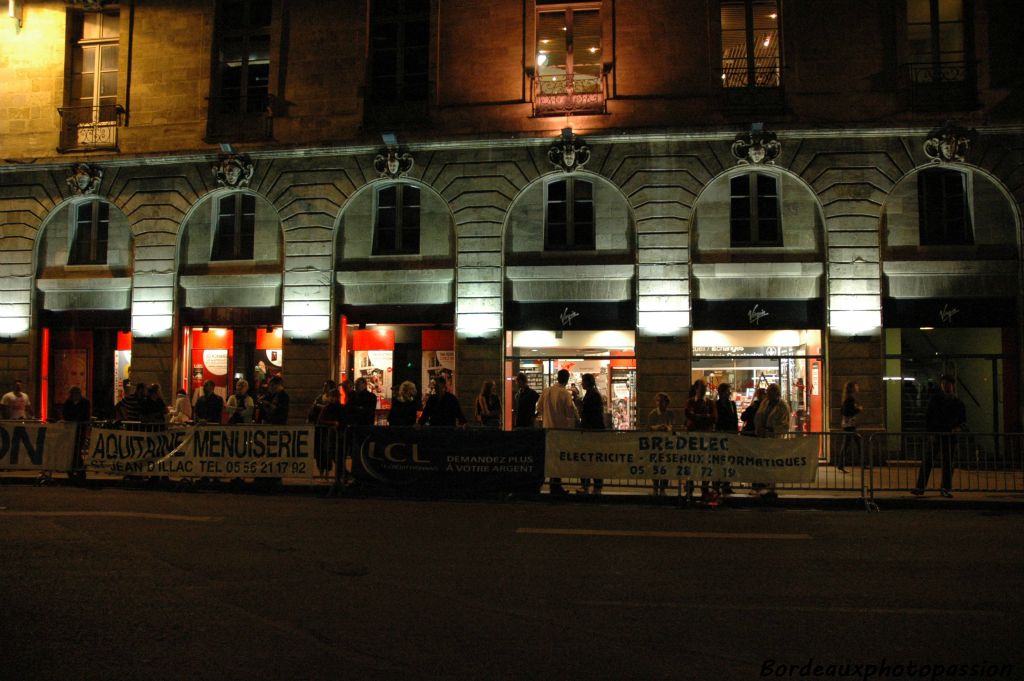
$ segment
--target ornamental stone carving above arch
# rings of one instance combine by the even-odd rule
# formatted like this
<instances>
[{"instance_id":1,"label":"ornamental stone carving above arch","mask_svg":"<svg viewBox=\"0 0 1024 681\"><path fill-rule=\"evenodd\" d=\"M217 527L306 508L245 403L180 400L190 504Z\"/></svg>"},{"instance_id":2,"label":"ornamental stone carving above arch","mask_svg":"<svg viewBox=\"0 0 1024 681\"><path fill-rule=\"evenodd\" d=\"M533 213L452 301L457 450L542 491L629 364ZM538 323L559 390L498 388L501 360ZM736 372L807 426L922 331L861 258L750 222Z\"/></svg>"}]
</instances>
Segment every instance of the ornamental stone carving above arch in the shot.
<instances>
[{"instance_id":1,"label":"ornamental stone carving above arch","mask_svg":"<svg viewBox=\"0 0 1024 681\"><path fill-rule=\"evenodd\" d=\"M411 155L406 152L401 152L397 146L390 145L378 154L374 160L374 167L381 178L396 179L409 173L414 165L414 161Z\"/></svg>"},{"instance_id":2,"label":"ornamental stone carving above arch","mask_svg":"<svg viewBox=\"0 0 1024 681\"><path fill-rule=\"evenodd\" d=\"M963 162L970 147L977 137L977 131L973 129L967 129L954 120L947 120L942 127L931 130L923 143L923 151L934 163Z\"/></svg>"},{"instance_id":3,"label":"ornamental stone carving above arch","mask_svg":"<svg viewBox=\"0 0 1024 681\"><path fill-rule=\"evenodd\" d=\"M589 147L582 138L575 135L571 128L564 128L559 138L549 147L548 156L551 163L566 172L572 172L583 167L589 161L591 153Z\"/></svg>"},{"instance_id":4,"label":"ornamental stone carving above arch","mask_svg":"<svg viewBox=\"0 0 1024 681\"><path fill-rule=\"evenodd\" d=\"M755 164L773 164L781 152L781 144L777 139L776 133L764 129L763 123L754 123L749 130L736 136L730 150L736 159L738 165Z\"/></svg>"},{"instance_id":5,"label":"ornamental stone carving above arch","mask_svg":"<svg viewBox=\"0 0 1024 681\"><path fill-rule=\"evenodd\" d=\"M254 164L247 154L223 154L218 157L218 161L211 168L218 185L233 189L249 186L252 177L254 173Z\"/></svg>"},{"instance_id":6,"label":"ornamental stone carving above arch","mask_svg":"<svg viewBox=\"0 0 1024 681\"><path fill-rule=\"evenodd\" d=\"M80 163L75 165L67 171L66 181L70 190L73 195L91 195L96 194L103 176L103 169L86 163Z\"/></svg>"}]
</instances>

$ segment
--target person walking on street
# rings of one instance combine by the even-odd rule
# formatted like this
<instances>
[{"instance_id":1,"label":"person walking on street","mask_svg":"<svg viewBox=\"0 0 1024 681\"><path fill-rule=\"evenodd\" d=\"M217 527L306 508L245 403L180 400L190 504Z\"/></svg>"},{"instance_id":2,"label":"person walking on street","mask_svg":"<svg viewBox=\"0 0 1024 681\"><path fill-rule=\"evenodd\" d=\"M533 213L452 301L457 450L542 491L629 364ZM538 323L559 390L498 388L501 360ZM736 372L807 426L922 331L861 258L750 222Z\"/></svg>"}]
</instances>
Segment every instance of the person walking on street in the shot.
<instances>
[{"instance_id":1,"label":"person walking on street","mask_svg":"<svg viewBox=\"0 0 1024 681\"><path fill-rule=\"evenodd\" d=\"M939 391L933 394L928 403L926 414L926 428L932 439L922 458L916 485L912 492L916 496L923 495L936 458L940 458L941 472L941 482L940 493L943 497L952 498L952 483L953 457L956 433L962 432L966 423L966 407L956 394L956 378L949 374L941 376Z\"/></svg>"},{"instance_id":2,"label":"person walking on street","mask_svg":"<svg viewBox=\"0 0 1024 681\"><path fill-rule=\"evenodd\" d=\"M570 377L569 370L561 369L556 375L556 381L549 386L541 393L538 403L538 409L541 419L542 427L546 429L572 429L576 427L577 421L577 414L572 397L566 387ZM564 496L568 493L563 487L561 478L553 477L549 483L550 494L554 496Z\"/></svg>"},{"instance_id":3,"label":"person walking on street","mask_svg":"<svg viewBox=\"0 0 1024 681\"><path fill-rule=\"evenodd\" d=\"M529 386L527 375L521 372L516 376L516 391L513 397L513 428L531 428L535 426L537 414L537 405L539 398L539 394Z\"/></svg>"},{"instance_id":4,"label":"person walking on street","mask_svg":"<svg viewBox=\"0 0 1024 681\"><path fill-rule=\"evenodd\" d=\"M603 399L597 387L595 378L593 374L587 373L582 375L581 382L585 393L580 402L580 428L587 430L605 430L605 412ZM597 496L602 493L603 485L603 479L596 477L593 481L593 495ZM590 478L581 478L581 494L587 494L590 488Z\"/></svg>"}]
</instances>

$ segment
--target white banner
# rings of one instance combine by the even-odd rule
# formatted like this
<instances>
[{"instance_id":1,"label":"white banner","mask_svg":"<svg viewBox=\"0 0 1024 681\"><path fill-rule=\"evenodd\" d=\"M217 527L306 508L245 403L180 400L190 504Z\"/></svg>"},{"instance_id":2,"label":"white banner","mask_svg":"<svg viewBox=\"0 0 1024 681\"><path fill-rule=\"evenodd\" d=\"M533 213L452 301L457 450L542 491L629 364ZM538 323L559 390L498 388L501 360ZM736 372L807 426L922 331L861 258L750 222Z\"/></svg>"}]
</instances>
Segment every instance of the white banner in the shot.
<instances>
[{"instance_id":1,"label":"white banner","mask_svg":"<svg viewBox=\"0 0 1024 681\"><path fill-rule=\"evenodd\" d=\"M29 470L68 471L72 467L75 436L77 425L73 423L58 423L50 424L14 421L2 421L0 425L0 470Z\"/></svg>"},{"instance_id":2,"label":"white banner","mask_svg":"<svg viewBox=\"0 0 1024 681\"><path fill-rule=\"evenodd\" d=\"M815 435L780 438L764 438L708 433L625 431L550 430L546 432L545 475L549 477L568 477L647 480L656 479L681 479L736 482L789 483L812 482L816 476L820 437Z\"/></svg>"},{"instance_id":3,"label":"white banner","mask_svg":"<svg viewBox=\"0 0 1024 681\"><path fill-rule=\"evenodd\" d=\"M157 432L93 429L86 463L87 469L120 475L153 475L187 477L287 477L310 478L314 471L314 426L265 426L252 427L205 426L172 428Z\"/></svg>"}]
</instances>

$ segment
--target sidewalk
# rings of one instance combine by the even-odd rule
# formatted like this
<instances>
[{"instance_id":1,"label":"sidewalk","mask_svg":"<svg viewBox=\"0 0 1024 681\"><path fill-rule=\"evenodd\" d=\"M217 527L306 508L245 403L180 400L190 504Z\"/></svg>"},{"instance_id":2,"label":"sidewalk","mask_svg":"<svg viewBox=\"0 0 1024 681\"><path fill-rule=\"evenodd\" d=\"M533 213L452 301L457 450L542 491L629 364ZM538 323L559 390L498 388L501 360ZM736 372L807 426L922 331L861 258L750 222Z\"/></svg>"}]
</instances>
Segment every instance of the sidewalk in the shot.
<instances>
[{"instance_id":1,"label":"sidewalk","mask_svg":"<svg viewBox=\"0 0 1024 681\"><path fill-rule=\"evenodd\" d=\"M674 485L666 491L666 495L655 497L650 486L633 484L617 485L608 481L599 496L579 494L577 485L567 481L568 496L551 497L545 485L539 494L488 494L470 495L481 499L526 500L548 503L569 504L634 504L703 510L754 509L864 509L868 507L859 489L798 489L779 487L775 500L752 494L749 487L737 486L735 493L720 498L719 505L712 507L697 501L685 505L679 486ZM1024 511L1024 489L1017 492L973 491L953 491L953 498L941 497L938 489L930 489L922 496L913 496L908 490L876 492L873 499L879 510L919 510L940 508L966 510L995 509ZM343 498L347 496L388 497L401 495L401 490L356 483L346 486L338 494L333 480L297 478L284 478L276 491L294 494L310 493ZM84 486L146 488L146 480L126 481L121 477L91 474L84 483L72 483L64 473L58 473L42 483L50 485L80 484ZM257 490L256 485L234 487L227 481L215 484L171 480L160 488L172 491L190 490L210 493ZM0 485L31 485L40 483L40 475L35 471L6 471L0 474ZM694 496L699 499L699 485Z\"/></svg>"}]
</instances>

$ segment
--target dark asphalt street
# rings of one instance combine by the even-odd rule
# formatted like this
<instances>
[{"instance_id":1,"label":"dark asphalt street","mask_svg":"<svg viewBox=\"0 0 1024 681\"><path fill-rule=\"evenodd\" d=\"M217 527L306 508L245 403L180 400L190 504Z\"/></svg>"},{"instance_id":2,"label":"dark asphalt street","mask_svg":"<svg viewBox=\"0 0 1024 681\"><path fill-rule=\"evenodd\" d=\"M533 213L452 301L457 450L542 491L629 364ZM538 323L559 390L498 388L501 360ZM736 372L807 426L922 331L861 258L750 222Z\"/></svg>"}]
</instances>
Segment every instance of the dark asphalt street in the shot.
<instances>
[{"instance_id":1,"label":"dark asphalt street","mask_svg":"<svg viewBox=\"0 0 1024 681\"><path fill-rule=\"evenodd\" d=\"M0 485L0 679L169 679L725 679L802 678L777 675L778 665L847 665L851 675L816 678L863 678L870 665L943 665L948 679L951 665L1013 665L1009 676L962 676L958 678L1024 678L1024 514L1012 510L834 511L759 509L684 510L628 504L505 503L318 498L304 494L260 495Z\"/></svg>"}]
</instances>

